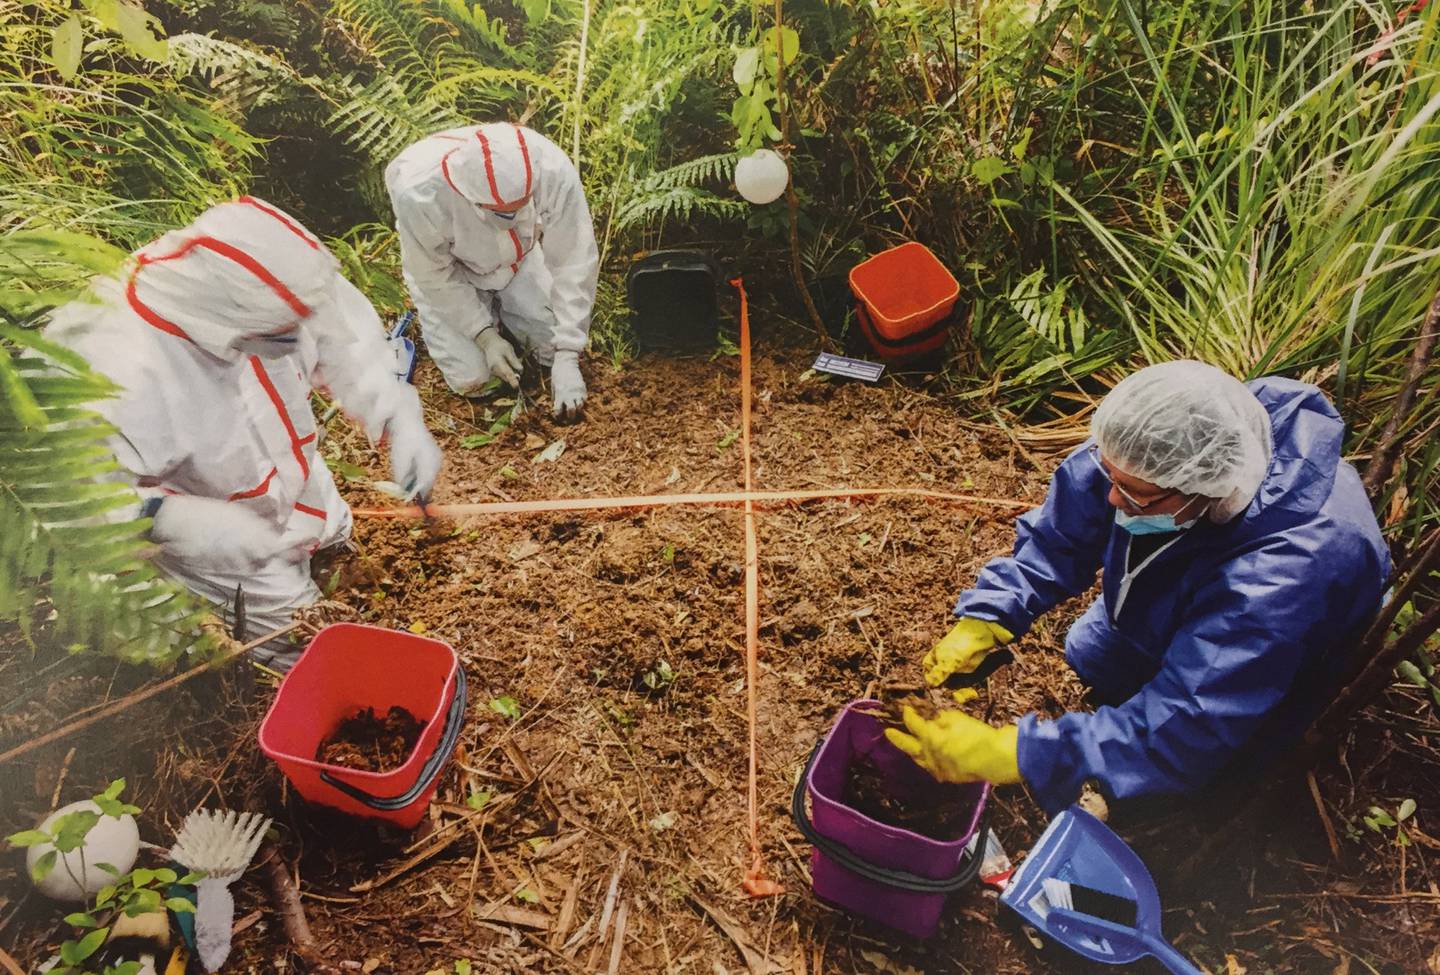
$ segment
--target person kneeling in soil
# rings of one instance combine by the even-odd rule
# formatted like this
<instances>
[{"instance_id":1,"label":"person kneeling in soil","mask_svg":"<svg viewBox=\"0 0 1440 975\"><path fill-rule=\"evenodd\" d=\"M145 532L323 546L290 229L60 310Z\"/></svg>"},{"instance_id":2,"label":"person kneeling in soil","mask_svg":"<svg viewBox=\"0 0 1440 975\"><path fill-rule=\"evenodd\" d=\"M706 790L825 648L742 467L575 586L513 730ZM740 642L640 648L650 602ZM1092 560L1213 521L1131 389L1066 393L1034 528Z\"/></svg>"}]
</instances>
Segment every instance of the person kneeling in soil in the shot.
<instances>
[{"instance_id":1,"label":"person kneeling in soil","mask_svg":"<svg viewBox=\"0 0 1440 975\"><path fill-rule=\"evenodd\" d=\"M347 539L352 517L316 447L316 425L309 405L312 388L327 387L374 440L388 439L394 479L414 496L426 499L441 466L442 453L426 427L417 392L394 376L382 326L373 306L342 276L334 256L294 219L263 201L246 197L212 207L188 227L168 233L136 252L118 277L95 278L90 297L54 311L45 336L77 352L120 388L117 395L93 406L117 431L109 440L121 467L116 475L135 485L140 501L114 517L150 517L158 567L206 599L227 607L242 584L251 636L286 625L293 611L321 597L308 569L312 552ZM298 655L290 641L275 641L255 653L262 660L287 669Z\"/></svg>"},{"instance_id":2,"label":"person kneeling in soil","mask_svg":"<svg viewBox=\"0 0 1440 975\"><path fill-rule=\"evenodd\" d=\"M419 315L426 347L451 389L459 395L475 395L492 377L518 388L522 361L500 327L550 369L554 415L565 420L580 417L587 394L578 359L587 342L598 277L598 251L587 203L577 170L560 148L535 131L511 124L493 123L438 132L406 148L386 167L385 182L395 211L405 280Z\"/></svg>"},{"instance_id":3,"label":"person kneeling in soil","mask_svg":"<svg viewBox=\"0 0 1440 975\"><path fill-rule=\"evenodd\" d=\"M1185 360L1144 368L1117 384L1094 412L1090 439L1059 465L1042 506L1020 517L1013 555L992 560L954 607L960 622L925 656L926 681L936 687L955 674L974 671L990 651L1024 633L1039 615L1090 587L1103 567L1103 593L1069 629L1065 657L1100 706L1092 713L1068 713L1053 721L1031 715L998 730L955 710L929 721L907 710L908 733L890 728L889 739L942 781L1025 782L1050 814L1075 801L1090 779L1110 801L1194 793L1224 774L1251 771L1296 739L1335 690L1357 639L1378 610L1390 567L1388 552L1357 473L1340 457L1343 421L1318 388L1278 377L1244 384L1210 365Z\"/></svg>"}]
</instances>

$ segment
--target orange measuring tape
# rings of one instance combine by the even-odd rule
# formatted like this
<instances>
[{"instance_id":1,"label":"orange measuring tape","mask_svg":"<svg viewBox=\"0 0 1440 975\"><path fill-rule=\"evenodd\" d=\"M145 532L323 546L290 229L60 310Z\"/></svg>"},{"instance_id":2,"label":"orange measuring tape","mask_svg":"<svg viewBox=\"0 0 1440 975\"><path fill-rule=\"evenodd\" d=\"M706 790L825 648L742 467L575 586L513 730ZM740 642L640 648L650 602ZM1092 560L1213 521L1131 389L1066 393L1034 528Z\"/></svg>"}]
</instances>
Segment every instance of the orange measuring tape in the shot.
<instances>
[{"instance_id":1,"label":"orange measuring tape","mask_svg":"<svg viewBox=\"0 0 1440 975\"><path fill-rule=\"evenodd\" d=\"M748 316L748 299L741 277L729 282L738 290L740 301L741 416L741 432L745 494L744 506L745 558L746 674L748 739L748 825L751 862L743 881L744 890L752 897L772 896L783 893L783 887L766 876L763 855L759 842L758 796L757 711L759 596L758 545L754 512L751 434L751 415L752 409L750 335Z\"/></svg>"},{"instance_id":2,"label":"orange measuring tape","mask_svg":"<svg viewBox=\"0 0 1440 975\"><path fill-rule=\"evenodd\" d=\"M629 509L676 506L742 506L745 532L745 605L748 748L747 816L750 861L743 880L743 888L752 898L783 894L784 887L767 876L759 838L757 713L759 633L759 576L755 511L818 500L899 497L917 498L950 504L981 505L1026 509L1033 507L1031 503L1001 498L951 493L911 487L851 488L792 491L755 491L753 482L751 424L752 405L750 332L747 295L741 278L731 280L740 298L741 436L745 489L740 492L688 493L654 495L444 504L378 509L352 509L356 517L410 519L426 517L456 517Z\"/></svg>"},{"instance_id":3,"label":"orange measuring tape","mask_svg":"<svg viewBox=\"0 0 1440 975\"><path fill-rule=\"evenodd\" d=\"M356 517L407 519L546 513L576 511L612 510L675 506L740 507L752 501L754 510L768 510L815 500L904 497L961 505L989 505L1023 510L1033 507L1031 503L1007 499L906 487L824 489L796 491L753 491L674 494L440 504L431 504L422 509L415 505L392 508L356 508L351 511Z\"/></svg>"}]
</instances>

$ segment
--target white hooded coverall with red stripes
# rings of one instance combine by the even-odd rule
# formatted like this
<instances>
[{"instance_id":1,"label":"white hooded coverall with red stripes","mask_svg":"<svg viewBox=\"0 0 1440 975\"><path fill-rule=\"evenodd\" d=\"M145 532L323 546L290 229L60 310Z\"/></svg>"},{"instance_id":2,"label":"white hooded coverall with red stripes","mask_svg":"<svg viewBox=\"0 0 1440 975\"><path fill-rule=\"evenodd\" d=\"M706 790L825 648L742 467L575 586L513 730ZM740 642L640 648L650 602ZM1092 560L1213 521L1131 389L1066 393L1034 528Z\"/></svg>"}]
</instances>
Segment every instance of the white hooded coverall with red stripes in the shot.
<instances>
[{"instance_id":1,"label":"white hooded coverall with red stripes","mask_svg":"<svg viewBox=\"0 0 1440 975\"><path fill-rule=\"evenodd\" d=\"M416 390L394 377L379 315L361 293L342 276L333 254L292 218L263 201L247 197L211 208L189 227L168 233L139 251L118 277L92 281L93 300L73 302L54 312L46 336L76 351L121 388L118 395L94 406L119 432L110 439L125 476L143 497L190 495L242 504L274 526L290 548L314 550L348 538L352 517L316 447L316 427L309 400L312 389L327 388L376 441L399 411L420 411ZM251 635L285 624L293 611L320 598L305 560L278 559L241 577L197 561L180 562L162 550L156 563L168 574L211 601L227 607L243 583ZM279 355L246 354L247 339L299 323Z\"/></svg>"},{"instance_id":2,"label":"white hooded coverall with red stripes","mask_svg":"<svg viewBox=\"0 0 1440 975\"><path fill-rule=\"evenodd\" d=\"M474 340L484 329L502 322L524 351L534 351L542 364L549 365L556 351L582 352L587 342L598 274L598 247L579 174L561 148L531 129L502 122L438 132L405 149L386 169L385 180L395 212L406 282L417 310L427 349L452 389L461 394L472 392L490 379L488 366ZM517 207L509 221L484 207Z\"/></svg>"}]
</instances>

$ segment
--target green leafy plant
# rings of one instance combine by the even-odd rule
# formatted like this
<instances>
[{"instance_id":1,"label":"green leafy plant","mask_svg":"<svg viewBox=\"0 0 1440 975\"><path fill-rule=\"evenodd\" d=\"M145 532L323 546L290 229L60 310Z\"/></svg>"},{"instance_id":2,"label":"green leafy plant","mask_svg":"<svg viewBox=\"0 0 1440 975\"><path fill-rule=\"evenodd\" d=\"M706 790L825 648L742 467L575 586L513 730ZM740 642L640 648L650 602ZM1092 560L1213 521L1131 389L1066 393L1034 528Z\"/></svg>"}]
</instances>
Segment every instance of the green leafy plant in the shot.
<instances>
[{"instance_id":1,"label":"green leafy plant","mask_svg":"<svg viewBox=\"0 0 1440 975\"><path fill-rule=\"evenodd\" d=\"M151 869L138 867L122 874L114 865L101 862L86 865L83 850L86 837L104 816L115 817L140 814L140 808L119 799L126 785L122 777L91 798L98 810L80 809L57 818L48 829L25 830L6 837L7 842L20 849L46 843L53 846L38 859L30 873L37 884L58 866L69 871L69 858L61 855L80 851L81 876L70 875L77 887L85 887L85 872L90 865L114 878L87 901L85 909L66 915L65 922L75 929L75 937L62 941L59 950L60 964L47 970L56 975L137 975L141 968L139 961L126 961L97 970L89 964L104 943L114 917L121 913L132 917L166 908L176 912L193 912L194 904L184 897L164 897L164 889L173 883L194 884L203 875L191 873L181 877L170 868Z\"/></svg>"},{"instance_id":2,"label":"green leafy plant","mask_svg":"<svg viewBox=\"0 0 1440 975\"><path fill-rule=\"evenodd\" d=\"M731 197L723 197L703 185L727 182L732 178L738 153L723 153L708 155L686 161L636 180L629 185L629 197L616 202L612 227L617 232L651 227L657 235L663 231L667 223L692 220L702 215L723 219L734 219L746 215L749 206Z\"/></svg>"},{"instance_id":3,"label":"green leafy plant","mask_svg":"<svg viewBox=\"0 0 1440 975\"><path fill-rule=\"evenodd\" d=\"M1371 806L1361 820L1370 832L1383 835L1386 830L1394 830L1394 843L1398 846L1408 846L1412 843L1403 825L1413 817L1417 809L1417 803L1412 799L1406 798L1396 808L1393 816L1385 809L1379 806Z\"/></svg>"},{"instance_id":4,"label":"green leafy plant","mask_svg":"<svg viewBox=\"0 0 1440 975\"><path fill-rule=\"evenodd\" d=\"M523 411L522 400L518 397L509 403L509 409L492 422L486 431L476 434L467 435L461 438L460 445L466 449L474 449L488 445L496 440L512 425L514 421Z\"/></svg>"},{"instance_id":5,"label":"green leafy plant","mask_svg":"<svg viewBox=\"0 0 1440 975\"><path fill-rule=\"evenodd\" d=\"M518 720L521 715L521 707L514 697L507 695L490 700L489 706L491 710L511 721Z\"/></svg>"},{"instance_id":6,"label":"green leafy plant","mask_svg":"<svg viewBox=\"0 0 1440 975\"><path fill-rule=\"evenodd\" d=\"M653 691L663 691L673 684L678 676L666 660L662 658L658 660L641 675L641 680L644 686Z\"/></svg>"},{"instance_id":7,"label":"green leafy plant","mask_svg":"<svg viewBox=\"0 0 1440 975\"><path fill-rule=\"evenodd\" d=\"M768 142L781 142L784 136L775 121L778 113L780 71L791 71L800 50L799 33L790 26L762 27L757 24L752 29L752 45L737 50L732 69L732 78L739 92L732 105L730 119L737 132L736 147L744 154L764 146Z\"/></svg>"}]
</instances>

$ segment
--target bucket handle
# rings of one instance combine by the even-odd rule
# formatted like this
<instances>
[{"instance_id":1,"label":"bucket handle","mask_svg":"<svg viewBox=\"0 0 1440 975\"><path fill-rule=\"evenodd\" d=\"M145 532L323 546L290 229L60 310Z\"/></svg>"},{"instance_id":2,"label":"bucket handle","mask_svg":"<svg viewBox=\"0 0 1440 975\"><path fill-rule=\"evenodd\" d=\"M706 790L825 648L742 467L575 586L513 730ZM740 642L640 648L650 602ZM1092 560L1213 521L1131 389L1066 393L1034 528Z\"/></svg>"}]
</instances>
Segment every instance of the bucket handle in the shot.
<instances>
[{"instance_id":1,"label":"bucket handle","mask_svg":"<svg viewBox=\"0 0 1440 975\"><path fill-rule=\"evenodd\" d=\"M914 874L906 871L877 865L861 858L844 846L820 834L815 828L806 812L804 798L812 769L824 741L816 745L793 792L791 813L794 823L808 841L827 856L852 872L866 879L904 890L929 894L954 892L972 883L979 874L984 836L987 828L988 810L983 807L973 834L982 838L975 846L975 851L963 860L958 873L949 879L939 880Z\"/></svg>"},{"instance_id":2,"label":"bucket handle","mask_svg":"<svg viewBox=\"0 0 1440 975\"><path fill-rule=\"evenodd\" d=\"M385 811L393 811L410 805L435 781L456 746L463 726L467 699L466 679L463 668L457 663L455 674L455 692L446 719L446 724L435 749L422 767L415 783L403 794L392 797L376 796L352 784L333 777L328 771L322 769L319 774L322 781L370 808Z\"/></svg>"}]
</instances>

